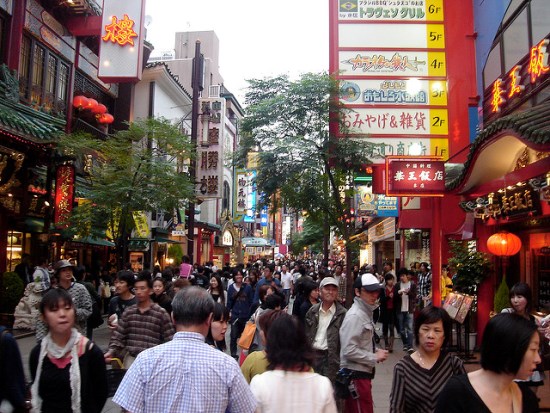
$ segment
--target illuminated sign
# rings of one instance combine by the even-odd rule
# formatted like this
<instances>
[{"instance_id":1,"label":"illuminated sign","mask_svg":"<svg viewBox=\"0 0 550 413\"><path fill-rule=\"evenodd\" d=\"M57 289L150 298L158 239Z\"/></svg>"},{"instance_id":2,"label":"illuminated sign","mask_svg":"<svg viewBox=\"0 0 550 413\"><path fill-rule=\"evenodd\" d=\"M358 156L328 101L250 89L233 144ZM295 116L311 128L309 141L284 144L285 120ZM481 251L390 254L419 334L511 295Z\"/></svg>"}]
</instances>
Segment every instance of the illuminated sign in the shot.
<instances>
[{"instance_id":1,"label":"illuminated sign","mask_svg":"<svg viewBox=\"0 0 550 413\"><path fill-rule=\"evenodd\" d=\"M386 195L391 196L401 196L414 194L414 196L443 196L445 189L445 167L444 162L431 157L421 158L412 157L408 159L400 157L396 158L390 157L386 159Z\"/></svg>"},{"instance_id":2,"label":"illuminated sign","mask_svg":"<svg viewBox=\"0 0 550 413\"><path fill-rule=\"evenodd\" d=\"M547 48L549 43L549 39L544 39L530 49L530 53L527 55L505 75L497 79L485 90L484 105L486 110L493 115L500 115L502 109L506 108L508 112L519 105L533 93L535 93L540 84L547 79L547 75L550 71Z\"/></svg>"},{"instance_id":3,"label":"illuminated sign","mask_svg":"<svg viewBox=\"0 0 550 413\"><path fill-rule=\"evenodd\" d=\"M66 228L68 227L68 221L73 207L74 185L74 167L70 165L63 165L58 167L56 177L55 202L54 224L61 227Z\"/></svg>"},{"instance_id":4,"label":"illuminated sign","mask_svg":"<svg viewBox=\"0 0 550 413\"><path fill-rule=\"evenodd\" d=\"M127 44L134 46L134 42L133 37L137 37L137 33L133 29L135 22L132 20L125 14L123 20L118 20L117 16L112 16L111 24L105 26L104 29L106 34L102 38L103 41L108 42L118 43L119 45L124 46Z\"/></svg>"},{"instance_id":5,"label":"illuminated sign","mask_svg":"<svg viewBox=\"0 0 550 413\"><path fill-rule=\"evenodd\" d=\"M99 55L98 77L105 83L134 82L140 80L142 73L142 63L144 32L143 22L145 13L145 0L104 0L101 29L102 27Z\"/></svg>"},{"instance_id":6,"label":"illuminated sign","mask_svg":"<svg viewBox=\"0 0 550 413\"><path fill-rule=\"evenodd\" d=\"M235 180L237 188L235 192L236 198L236 212L234 222L247 222L251 223L255 222L256 206L256 196L257 194L255 185L256 171L254 170L238 170L236 173L236 178Z\"/></svg>"}]
</instances>

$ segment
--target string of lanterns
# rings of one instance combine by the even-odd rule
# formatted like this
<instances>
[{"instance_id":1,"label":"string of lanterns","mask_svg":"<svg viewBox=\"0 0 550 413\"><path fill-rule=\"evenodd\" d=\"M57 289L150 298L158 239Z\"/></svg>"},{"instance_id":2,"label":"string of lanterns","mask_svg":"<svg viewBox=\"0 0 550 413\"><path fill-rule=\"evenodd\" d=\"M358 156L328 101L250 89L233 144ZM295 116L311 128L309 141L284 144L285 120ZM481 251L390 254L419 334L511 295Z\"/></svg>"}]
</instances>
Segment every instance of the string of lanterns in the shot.
<instances>
[{"instance_id":1,"label":"string of lanterns","mask_svg":"<svg viewBox=\"0 0 550 413\"><path fill-rule=\"evenodd\" d=\"M74 96L73 103L73 107L79 111L86 110L90 110L92 114L94 114L97 121L101 124L105 124L107 125L113 123L115 117L107 112L107 107L96 100L92 98L88 98L82 95Z\"/></svg>"}]
</instances>

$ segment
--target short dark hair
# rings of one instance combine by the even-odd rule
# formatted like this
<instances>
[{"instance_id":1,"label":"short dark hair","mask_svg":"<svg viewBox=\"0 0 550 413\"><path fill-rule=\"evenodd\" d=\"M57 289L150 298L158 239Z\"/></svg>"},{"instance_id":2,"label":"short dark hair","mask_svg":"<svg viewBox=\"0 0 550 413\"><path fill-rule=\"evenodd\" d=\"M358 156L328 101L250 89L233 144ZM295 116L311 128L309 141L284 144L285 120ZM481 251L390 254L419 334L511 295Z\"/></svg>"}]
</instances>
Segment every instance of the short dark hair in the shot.
<instances>
[{"instance_id":1,"label":"short dark hair","mask_svg":"<svg viewBox=\"0 0 550 413\"><path fill-rule=\"evenodd\" d=\"M134 284L137 282L146 281L149 289L150 287L150 290L153 286L153 281L151 275L151 274L148 270L144 270L139 272L136 279L135 280Z\"/></svg>"},{"instance_id":2,"label":"short dark hair","mask_svg":"<svg viewBox=\"0 0 550 413\"><path fill-rule=\"evenodd\" d=\"M269 309L260 314L257 322L261 332L262 330L267 338L267 334L272 324L276 319L285 314L284 310L277 310Z\"/></svg>"},{"instance_id":3,"label":"short dark hair","mask_svg":"<svg viewBox=\"0 0 550 413\"><path fill-rule=\"evenodd\" d=\"M446 310L439 307L433 306L428 306L421 310L414 322L414 333L415 341L416 345L419 345L419 335L420 327L424 324L432 324L442 321L444 335L445 336L442 347L445 348L446 345L451 337L452 325L452 321Z\"/></svg>"},{"instance_id":4,"label":"short dark hair","mask_svg":"<svg viewBox=\"0 0 550 413\"><path fill-rule=\"evenodd\" d=\"M198 325L205 322L213 311L215 302L209 293L201 287L191 286L180 290L175 296L172 302L172 313L175 323L184 326Z\"/></svg>"},{"instance_id":5,"label":"short dark hair","mask_svg":"<svg viewBox=\"0 0 550 413\"><path fill-rule=\"evenodd\" d=\"M134 286L135 278L134 274L131 271L127 270L122 270L117 273L117 276L116 276L119 281L126 282L130 288Z\"/></svg>"},{"instance_id":6,"label":"short dark hair","mask_svg":"<svg viewBox=\"0 0 550 413\"><path fill-rule=\"evenodd\" d=\"M265 297L265 301L263 303L261 307L264 309L269 309L274 310L281 307L283 303L283 300L280 295L275 292L274 293L269 295Z\"/></svg>"},{"instance_id":7,"label":"short dark hair","mask_svg":"<svg viewBox=\"0 0 550 413\"><path fill-rule=\"evenodd\" d=\"M409 271L407 268L402 267L402 268L399 269L397 273L397 276L400 277L403 275L408 275Z\"/></svg>"},{"instance_id":8,"label":"short dark hair","mask_svg":"<svg viewBox=\"0 0 550 413\"><path fill-rule=\"evenodd\" d=\"M486 370L494 372L498 374L509 374L514 375L518 372L533 335L537 332L537 327L534 322L517 314L511 313L500 313L490 319L483 333L483 341L481 347L481 367Z\"/></svg>"},{"instance_id":9,"label":"short dark hair","mask_svg":"<svg viewBox=\"0 0 550 413\"><path fill-rule=\"evenodd\" d=\"M71 296L65 289L59 288L53 288L46 292L43 296L39 306L39 312L43 315L46 309L53 311L59 308L59 304L60 300L64 305L70 306L74 308L74 304L73 300Z\"/></svg>"},{"instance_id":10,"label":"short dark hair","mask_svg":"<svg viewBox=\"0 0 550 413\"><path fill-rule=\"evenodd\" d=\"M509 295L510 300L515 296L523 296L527 302L525 310L525 313L528 314L532 311L532 294L531 289L528 284L523 282L519 282L514 284L510 290Z\"/></svg>"},{"instance_id":11,"label":"short dark hair","mask_svg":"<svg viewBox=\"0 0 550 413\"><path fill-rule=\"evenodd\" d=\"M281 368L285 370L289 370L297 367L301 369L312 366L314 359L314 354L310 343L306 336L304 327L298 319L285 313L281 315L273 322L268 331L266 338L266 345L265 349L267 357L269 369Z\"/></svg>"},{"instance_id":12,"label":"short dark hair","mask_svg":"<svg viewBox=\"0 0 550 413\"><path fill-rule=\"evenodd\" d=\"M390 280L394 279L394 277L392 273L387 273L384 277L384 278L386 282Z\"/></svg>"}]
</instances>

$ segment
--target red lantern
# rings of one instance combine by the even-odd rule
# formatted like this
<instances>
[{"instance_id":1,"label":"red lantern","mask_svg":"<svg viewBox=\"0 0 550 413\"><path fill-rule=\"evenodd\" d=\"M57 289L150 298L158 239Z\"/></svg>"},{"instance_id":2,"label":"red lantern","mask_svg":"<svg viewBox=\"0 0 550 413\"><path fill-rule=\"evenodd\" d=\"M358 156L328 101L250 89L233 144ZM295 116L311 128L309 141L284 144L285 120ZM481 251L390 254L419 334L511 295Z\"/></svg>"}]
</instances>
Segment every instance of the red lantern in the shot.
<instances>
[{"instance_id":1,"label":"red lantern","mask_svg":"<svg viewBox=\"0 0 550 413\"><path fill-rule=\"evenodd\" d=\"M79 96L75 96L73 100L73 107L79 110L81 110L86 107L87 107L89 100L89 99L84 96L80 95Z\"/></svg>"},{"instance_id":2,"label":"red lantern","mask_svg":"<svg viewBox=\"0 0 550 413\"><path fill-rule=\"evenodd\" d=\"M97 106L94 106L96 107L92 109L92 113L99 115L103 114L107 112L107 108L105 105L101 104L97 104Z\"/></svg>"},{"instance_id":3,"label":"red lantern","mask_svg":"<svg viewBox=\"0 0 550 413\"><path fill-rule=\"evenodd\" d=\"M505 231L501 231L492 235L487 241L487 246L490 252L498 256L510 256L514 255L520 251L522 245L520 238L513 234Z\"/></svg>"},{"instance_id":4,"label":"red lantern","mask_svg":"<svg viewBox=\"0 0 550 413\"><path fill-rule=\"evenodd\" d=\"M92 111L98 106L98 102L94 99L90 98L88 100L88 104L86 105L86 109L88 109Z\"/></svg>"},{"instance_id":5,"label":"red lantern","mask_svg":"<svg viewBox=\"0 0 550 413\"><path fill-rule=\"evenodd\" d=\"M102 124L109 124L113 123L114 119L113 115L112 115L108 113L103 113L105 114L100 115L98 119L98 122Z\"/></svg>"}]
</instances>

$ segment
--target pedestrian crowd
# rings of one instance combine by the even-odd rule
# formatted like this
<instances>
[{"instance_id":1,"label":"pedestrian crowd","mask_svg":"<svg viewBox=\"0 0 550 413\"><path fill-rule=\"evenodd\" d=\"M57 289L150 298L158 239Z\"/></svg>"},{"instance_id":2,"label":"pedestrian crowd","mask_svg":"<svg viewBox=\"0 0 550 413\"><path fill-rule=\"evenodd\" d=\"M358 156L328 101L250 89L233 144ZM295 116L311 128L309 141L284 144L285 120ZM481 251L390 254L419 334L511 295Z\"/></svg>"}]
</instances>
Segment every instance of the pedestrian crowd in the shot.
<instances>
[{"instance_id":1,"label":"pedestrian crowd","mask_svg":"<svg viewBox=\"0 0 550 413\"><path fill-rule=\"evenodd\" d=\"M373 412L372 382L376 377L376 368L395 350L395 336L401 337L403 356L394 369L390 400L390 412L538 412L537 397L528 385L540 366L541 329L530 315L530 288L523 283L511 289L511 309L490 319L481 348L481 370L466 374L462 361L448 351L451 337L451 319L445 310L432 301L430 264L420 263L394 272L392 262L385 262L381 274L375 266L354 266L347 277L345 265L338 262L259 262L235 267L191 264L187 256L179 267L133 273L129 268L118 272L112 282L106 274L94 286L71 261L59 260L52 275L44 261L34 272L34 281L44 287L36 333L37 344L30 354L31 402L26 402L23 371L16 342L6 330L0 327L0 398L9 401L16 412L28 411L31 403L35 412L68 412L101 413L108 396L107 366L118 359L126 372L112 400L126 412L144 412ZM112 337L105 352L92 342L92 313L104 310ZM446 268L442 277L442 296L453 290L450 270ZM382 335L377 334L376 322L382 323ZM229 328L229 348L226 348L226 333Z\"/></svg>"}]
</instances>

